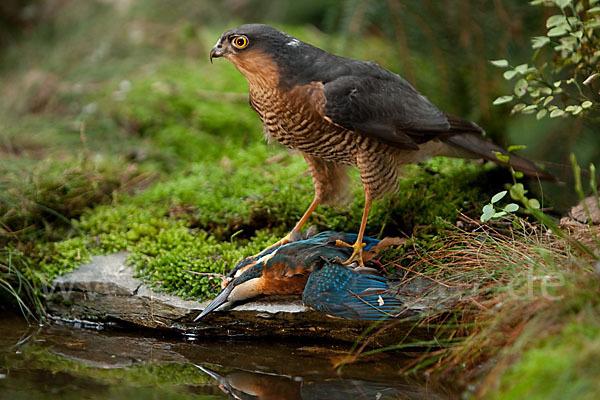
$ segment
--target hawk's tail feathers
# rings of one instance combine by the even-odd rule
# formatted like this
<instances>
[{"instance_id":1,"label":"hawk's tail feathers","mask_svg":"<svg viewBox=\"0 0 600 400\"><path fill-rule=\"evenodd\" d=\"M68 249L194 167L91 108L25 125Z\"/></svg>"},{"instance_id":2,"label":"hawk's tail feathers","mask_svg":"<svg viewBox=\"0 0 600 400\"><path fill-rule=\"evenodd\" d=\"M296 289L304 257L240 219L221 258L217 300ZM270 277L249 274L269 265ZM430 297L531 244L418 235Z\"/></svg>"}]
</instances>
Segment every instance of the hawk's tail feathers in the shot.
<instances>
[{"instance_id":1,"label":"hawk's tail feathers","mask_svg":"<svg viewBox=\"0 0 600 400\"><path fill-rule=\"evenodd\" d=\"M504 166L508 166L508 164L499 160L495 153L507 154L506 150L476 134L468 133L464 133L444 138L443 141L462 151L465 151L477 157L480 157ZM509 162L514 170L519 171L528 176L550 181L557 181L556 177L540 169L532 162L514 154L510 154Z\"/></svg>"}]
</instances>

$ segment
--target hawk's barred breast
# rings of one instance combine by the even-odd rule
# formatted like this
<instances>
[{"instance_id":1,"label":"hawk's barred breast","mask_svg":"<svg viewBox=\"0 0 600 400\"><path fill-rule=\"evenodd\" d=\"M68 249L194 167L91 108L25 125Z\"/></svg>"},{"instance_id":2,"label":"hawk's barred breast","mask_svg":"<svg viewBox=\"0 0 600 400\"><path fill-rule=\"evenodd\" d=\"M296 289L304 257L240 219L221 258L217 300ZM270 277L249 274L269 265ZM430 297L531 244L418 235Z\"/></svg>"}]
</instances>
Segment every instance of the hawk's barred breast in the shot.
<instances>
[{"instance_id":1,"label":"hawk's barred breast","mask_svg":"<svg viewBox=\"0 0 600 400\"><path fill-rule=\"evenodd\" d=\"M359 167L363 184L377 197L395 190L397 186L397 169L398 161L396 156L401 151L373 138L348 130L325 119L319 111L310 106L311 102L306 101L306 96L319 96L320 85L316 83L297 87L291 91L283 92L274 88L267 89L250 86L250 103L260 117L268 136L276 140L288 148L295 149L330 162Z\"/></svg>"}]
</instances>

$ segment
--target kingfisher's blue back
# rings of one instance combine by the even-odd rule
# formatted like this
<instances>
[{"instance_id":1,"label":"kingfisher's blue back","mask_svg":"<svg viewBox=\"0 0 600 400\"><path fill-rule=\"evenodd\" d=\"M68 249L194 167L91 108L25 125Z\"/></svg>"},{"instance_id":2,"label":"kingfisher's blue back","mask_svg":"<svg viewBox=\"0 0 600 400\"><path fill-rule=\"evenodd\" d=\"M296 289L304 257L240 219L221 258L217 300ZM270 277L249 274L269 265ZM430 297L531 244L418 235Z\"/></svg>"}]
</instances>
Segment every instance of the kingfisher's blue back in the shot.
<instances>
[{"instance_id":1,"label":"kingfisher's blue back","mask_svg":"<svg viewBox=\"0 0 600 400\"><path fill-rule=\"evenodd\" d=\"M306 284L302 298L304 303L308 306L329 315L348 319L367 320L376 320L395 317L403 308L403 303L393 296L393 290L390 286L388 279L375 275L359 273L349 267L333 262L324 262L314 268Z\"/></svg>"}]
</instances>

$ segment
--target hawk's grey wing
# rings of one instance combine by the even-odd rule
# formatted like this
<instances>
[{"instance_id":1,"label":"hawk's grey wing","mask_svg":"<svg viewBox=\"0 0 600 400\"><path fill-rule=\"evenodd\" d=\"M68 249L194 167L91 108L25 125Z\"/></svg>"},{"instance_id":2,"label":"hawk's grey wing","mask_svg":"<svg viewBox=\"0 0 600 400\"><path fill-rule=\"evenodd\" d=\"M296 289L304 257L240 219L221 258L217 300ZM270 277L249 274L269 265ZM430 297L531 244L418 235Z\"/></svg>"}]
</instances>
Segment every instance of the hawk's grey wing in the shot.
<instances>
[{"instance_id":1,"label":"hawk's grey wing","mask_svg":"<svg viewBox=\"0 0 600 400\"><path fill-rule=\"evenodd\" d=\"M452 134L452 127L447 115L419 93L405 80L373 63L362 63L359 68L352 68L354 73L337 77L324 83L324 93L326 101L323 112L333 122L347 129L377 138L397 147L409 149L418 149L418 144L439 135Z\"/></svg>"}]
</instances>

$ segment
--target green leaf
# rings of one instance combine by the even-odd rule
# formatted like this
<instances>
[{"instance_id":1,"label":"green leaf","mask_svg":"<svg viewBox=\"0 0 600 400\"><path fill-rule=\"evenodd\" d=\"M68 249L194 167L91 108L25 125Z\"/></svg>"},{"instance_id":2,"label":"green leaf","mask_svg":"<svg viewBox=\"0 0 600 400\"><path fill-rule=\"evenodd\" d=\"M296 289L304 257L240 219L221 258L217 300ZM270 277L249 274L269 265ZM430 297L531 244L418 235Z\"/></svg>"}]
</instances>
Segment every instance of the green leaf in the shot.
<instances>
[{"instance_id":1,"label":"green leaf","mask_svg":"<svg viewBox=\"0 0 600 400\"><path fill-rule=\"evenodd\" d=\"M555 0L557 6L563 9L569 5L570 4L572 0Z\"/></svg>"},{"instance_id":2,"label":"green leaf","mask_svg":"<svg viewBox=\"0 0 600 400\"><path fill-rule=\"evenodd\" d=\"M519 179L523 178L524 175L523 172L518 171L517 170L514 174L517 179Z\"/></svg>"},{"instance_id":3,"label":"green leaf","mask_svg":"<svg viewBox=\"0 0 600 400\"><path fill-rule=\"evenodd\" d=\"M504 79L509 80L511 80L516 74L517 76L517 71L515 70L506 70L503 75Z\"/></svg>"},{"instance_id":4,"label":"green leaf","mask_svg":"<svg viewBox=\"0 0 600 400\"><path fill-rule=\"evenodd\" d=\"M582 24L580 19L578 18L580 17L570 16L567 19L569 24L574 27L578 26Z\"/></svg>"},{"instance_id":5,"label":"green leaf","mask_svg":"<svg viewBox=\"0 0 600 400\"><path fill-rule=\"evenodd\" d=\"M600 7L596 6L597 7L593 7L587 10L587 13L596 13L600 12Z\"/></svg>"},{"instance_id":6,"label":"green leaf","mask_svg":"<svg viewBox=\"0 0 600 400\"><path fill-rule=\"evenodd\" d=\"M494 153L496 157L499 161L507 163L509 160L509 156L502 153L498 151L494 151L493 153Z\"/></svg>"},{"instance_id":7,"label":"green leaf","mask_svg":"<svg viewBox=\"0 0 600 400\"><path fill-rule=\"evenodd\" d=\"M522 78L515 83L514 90L515 94L519 97L522 97L527 91L528 83L526 79Z\"/></svg>"},{"instance_id":8,"label":"green leaf","mask_svg":"<svg viewBox=\"0 0 600 400\"><path fill-rule=\"evenodd\" d=\"M545 109L540 109L536 115L536 119L539 120L543 118L547 114L547 110Z\"/></svg>"},{"instance_id":9,"label":"green leaf","mask_svg":"<svg viewBox=\"0 0 600 400\"><path fill-rule=\"evenodd\" d=\"M514 96L510 95L504 95L506 96L501 96L495 99L493 103L493 105L499 105L507 103L513 100Z\"/></svg>"},{"instance_id":10,"label":"green leaf","mask_svg":"<svg viewBox=\"0 0 600 400\"><path fill-rule=\"evenodd\" d=\"M507 193L509 193L505 190L506 191L502 191L496 194L492 197L491 202L492 204L496 203L506 196Z\"/></svg>"},{"instance_id":11,"label":"green leaf","mask_svg":"<svg viewBox=\"0 0 600 400\"><path fill-rule=\"evenodd\" d=\"M562 116L565 114L563 110L556 108L558 109L554 109L550 114L550 118L554 118Z\"/></svg>"},{"instance_id":12,"label":"green leaf","mask_svg":"<svg viewBox=\"0 0 600 400\"><path fill-rule=\"evenodd\" d=\"M490 63L495 66L497 67L504 68L508 67L509 65L508 61L505 59L502 59L498 60L490 60Z\"/></svg>"},{"instance_id":13,"label":"green leaf","mask_svg":"<svg viewBox=\"0 0 600 400\"><path fill-rule=\"evenodd\" d=\"M507 152L510 153L514 151L525 149L528 147L524 145L511 145L507 147Z\"/></svg>"},{"instance_id":14,"label":"green leaf","mask_svg":"<svg viewBox=\"0 0 600 400\"><path fill-rule=\"evenodd\" d=\"M532 46L533 49L537 49L542 47L551 41L547 36L538 36L531 38Z\"/></svg>"},{"instance_id":15,"label":"green leaf","mask_svg":"<svg viewBox=\"0 0 600 400\"><path fill-rule=\"evenodd\" d=\"M544 107L548 105L554 98L554 96L548 96L544 101L543 105Z\"/></svg>"},{"instance_id":16,"label":"green leaf","mask_svg":"<svg viewBox=\"0 0 600 400\"><path fill-rule=\"evenodd\" d=\"M562 25L567 23L567 20L565 16L561 14L556 14L558 15L553 15L548 18L546 22L546 26L547 28L551 28L557 26Z\"/></svg>"},{"instance_id":17,"label":"green leaf","mask_svg":"<svg viewBox=\"0 0 600 400\"><path fill-rule=\"evenodd\" d=\"M526 104L522 103L518 103L513 107L511 111L512 113L516 113L522 110L526 107Z\"/></svg>"},{"instance_id":18,"label":"green leaf","mask_svg":"<svg viewBox=\"0 0 600 400\"><path fill-rule=\"evenodd\" d=\"M567 32L566 28L562 26L556 26L548 31L547 34L548 37L555 37L565 35Z\"/></svg>"},{"instance_id":19,"label":"green leaf","mask_svg":"<svg viewBox=\"0 0 600 400\"><path fill-rule=\"evenodd\" d=\"M593 103L592 102L588 100L589 101L584 101L581 105L582 108L585 109L592 107Z\"/></svg>"},{"instance_id":20,"label":"green leaf","mask_svg":"<svg viewBox=\"0 0 600 400\"><path fill-rule=\"evenodd\" d=\"M534 209L540 209L540 204L538 200L534 198L530 199L529 199L527 203L529 207L533 208Z\"/></svg>"},{"instance_id":21,"label":"green leaf","mask_svg":"<svg viewBox=\"0 0 600 400\"><path fill-rule=\"evenodd\" d=\"M583 31L579 30L578 31L570 33L571 36L572 34L572 36L577 38L580 39L582 38L584 34Z\"/></svg>"},{"instance_id":22,"label":"green leaf","mask_svg":"<svg viewBox=\"0 0 600 400\"><path fill-rule=\"evenodd\" d=\"M503 216L507 215L507 213L503 211L499 211L501 212L496 212L493 216L492 218L499 218Z\"/></svg>"},{"instance_id":23,"label":"green leaf","mask_svg":"<svg viewBox=\"0 0 600 400\"><path fill-rule=\"evenodd\" d=\"M486 222L490 220L494 215L496 212L494 208L491 204L488 204L483 207L483 213L480 218L481 222Z\"/></svg>"},{"instance_id":24,"label":"green leaf","mask_svg":"<svg viewBox=\"0 0 600 400\"><path fill-rule=\"evenodd\" d=\"M522 183L518 183L516 184L511 186L510 191L510 195L513 200L517 200L519 201L524 198L525 192L526 194L524 187Z\"/></svg>"},{"instance_id":25,"label":"green leaf","mask_svg":"<svg viewBox=\"0 0 600 400\"><path fill-rule=\"evenodd\" d=\"M517 204L513 203L509 203L504 207L504 211L508 213L515 212L519 210L519 206Z\"/></svg>"},{"instance_id":26,"label":"green leaf","mask_svg":"<svg viewBox=\"0 0 600 400\"><path fill-rule=\"evenodd\" d=\"M531 104L520 111L524 114L531 114L537 109L537 105L535 104Z\"/></svg>"},{"instance_id":27,"label":"green leaf","mask_svg":"<svg viewBox=\"0 0 600 400\"><path fill-rule=\"evenodd\" d=\"M584 23L585 28L589 28L593 29L599 27L600 27L600 20L594 18L586 21Z\"/></svg>"},{"instance_id":28,"label":"green leaf","mask_svg":"<svg viewBox=\"0 0 600 400\"><path fill-rule=\"evenodd\" d=\"M522 65L518 65L515 69L518 73L523 74L527 72L528 68L528 64L520 64Z\"/></svg>"}]
</instances>

